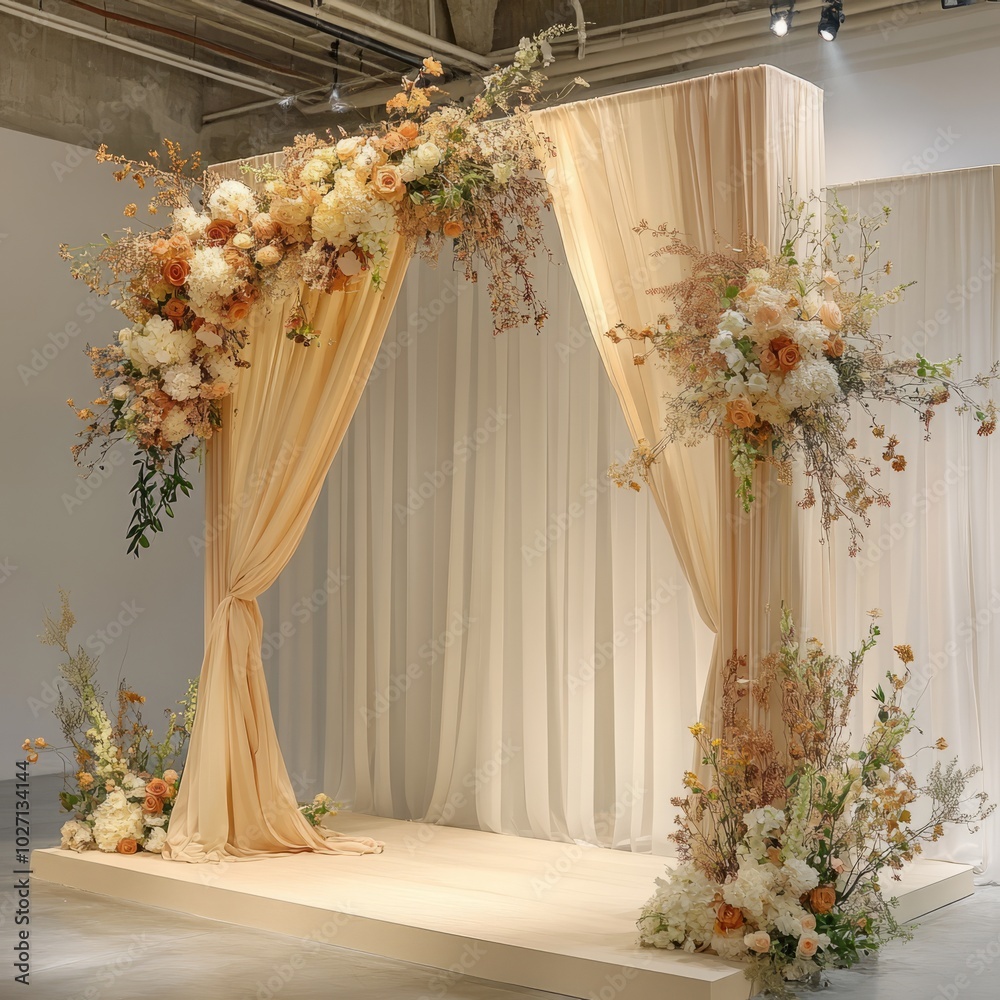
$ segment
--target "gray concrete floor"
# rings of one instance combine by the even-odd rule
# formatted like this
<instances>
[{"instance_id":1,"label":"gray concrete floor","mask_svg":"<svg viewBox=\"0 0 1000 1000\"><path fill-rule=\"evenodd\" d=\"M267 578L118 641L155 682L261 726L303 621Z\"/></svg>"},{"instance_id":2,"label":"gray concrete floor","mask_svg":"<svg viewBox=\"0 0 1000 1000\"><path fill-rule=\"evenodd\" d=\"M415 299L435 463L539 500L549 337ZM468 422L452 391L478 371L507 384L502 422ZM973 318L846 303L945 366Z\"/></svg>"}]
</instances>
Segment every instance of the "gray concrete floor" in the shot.
<instances>
[{"instance_id":1,"label":"gray concrete floor","mask_svg":"<svg viewBox=\"0 0 1000 1000\"><path fill-rule=\"evenodd\" d=\"M15 928L12 921L10 888L0 889L0 998L35 1000L133 1000L148 996L202 1000L415 1000L509 1000L526 997L556 999L550 994L514 989L466 977L448 976L422 967L374 958L331 945L310 944L293 938L37 883L31 891L31 985L26 989L14 982L11 962ZM832 973L823 995L830 1000L997 1000L1000 996L1000 888L989 886L969 898L924 917L912 943L890 945L880 957L852 970ZM56 799L61 777L32 778L32 847L56 844L62 820ZM6 871L14 856L13 782L0 782L0 863Z\"/></svg>"}]
</instances>

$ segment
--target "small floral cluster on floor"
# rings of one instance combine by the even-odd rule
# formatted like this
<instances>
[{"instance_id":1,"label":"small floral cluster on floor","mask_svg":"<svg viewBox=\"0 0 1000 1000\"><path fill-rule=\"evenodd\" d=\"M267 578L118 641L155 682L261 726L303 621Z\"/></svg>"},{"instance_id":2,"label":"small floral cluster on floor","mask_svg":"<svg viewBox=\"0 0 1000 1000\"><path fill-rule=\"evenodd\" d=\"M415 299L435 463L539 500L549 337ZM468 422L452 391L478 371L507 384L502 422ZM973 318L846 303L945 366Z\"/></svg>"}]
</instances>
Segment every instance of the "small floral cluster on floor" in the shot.
<instances>
[{"instance_id":1,"label":"small floral cluster on floor","mask_svg":"<svg viewBox=\"0 0 1000 1000\"><path fill-rule=\"evenodd\" d=\"M875 720L855 751L847 730L864 657L875 645L880 630L873 620L864 643L846 660L827 654L817 639L800 648L789 613L782 613L782 650L763 659L755 678L747 677L747 657L731 656L725 673L721 731L714 735L703 722L690 727L702 753L703 775L686 774L687 795L673 800L680 810L674 835L681 863L659 880L638 921L642 945L714 954L748 963L747 975L759 989L785 997L787 981L806 979L822 969L848 967L892 938L909 936L893 917L893 900L885 897L881 877L888 871L893 877L951 824L979 825L994 809L983 793L968 790L980 768L936 761L920 786L909 765L920 750L945 751L944 738L924 747L911 747L919 735L912 710L902 707L914 653L907 645L893 647L901 666L887 674L887 687L874 690ZM750 716L769 707L780 712L780 733L751 725Z\"/></svg>"},{"instance_id":2,"label":"small floral cluster on floor","mask_svg":"<svg viewBox=\"0 0 1000 1000\"><path fill-rule=\"evenodd\" d=\"M143 721L140 707L146 699L121 682L118 689L116 711L112 716L105 707L103 694L94 681L99 663L80 646L72 649L69 637L75 621L66 592L61 592L61 609L58 619L46 613L41 642L61 649L65 657L59 668L63 686L54 712L67 744L57 748L42 737L23 741L27 762L37 763L40 753L52 752L63 758L68 787L59 795L62 808L74 815L61 829L61 848L77 851L93 850L131 854L141 850L157 854L163 851L171 813L181 779L181 759L192 728L197 702L197 683L191 680L177 710L168 710L164 734L158 742L152 729Z\"/></svg>"}]
</instances>

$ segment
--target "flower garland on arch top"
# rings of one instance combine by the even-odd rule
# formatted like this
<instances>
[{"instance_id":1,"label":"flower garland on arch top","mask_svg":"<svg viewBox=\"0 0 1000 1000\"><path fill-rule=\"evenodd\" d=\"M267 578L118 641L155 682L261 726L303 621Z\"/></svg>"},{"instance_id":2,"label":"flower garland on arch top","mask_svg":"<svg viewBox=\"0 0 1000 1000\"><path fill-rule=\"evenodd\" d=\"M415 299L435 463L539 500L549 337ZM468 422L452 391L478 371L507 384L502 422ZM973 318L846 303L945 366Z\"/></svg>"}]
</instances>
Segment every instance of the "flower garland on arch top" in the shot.
<instances>
[{"instance_id":1,"label":"flower garland on arch top","mask_svg":"<svg viewBox=\"0 0 1000 1000\"><path fill-rule=\"evenodd\" d=\"M150 161L133 161L98 150L98 160L116 165L115 179L154 190L148 213L170 212L170 223L159 231L128 230L95 246L59 249L75 275L100 295L115 291L115 305L131 322L112 345L88 349L101 394L76 414L87 424L72 452L77 463L93 469L119 441L128 441L137 451L128 551L137 555L173 512L173 503L193 489L183 465L221 425L221 401L232 392L246 361L241 356L252 315L294 295L301 281L314 290L336 291L363 279L380 286L392 237L400 236L418 253L435 261L448 245L470 281L477 279L477 265L487 269L496 332L531 322L540 329L547 312L534 287L529 264L542 245L541 213L551 202L541 168L550 144L533 129L530 109L548 79L537 65L552 62L550 39L569 29L558 25L522 42L511 64L484 77L484 90L467 104L431 104L444 68L431 57L387 104L389 118L354 135L301 135L285 150L281 168L250 169L254 186L202 171L199 154L185 158L176 144L165 140L166 156L152 152ZM320 341L300 303L285 331L294 342L308 347ZM132 202L123 213L134 218L139 208Z\"/></svg>"}]
</instances>

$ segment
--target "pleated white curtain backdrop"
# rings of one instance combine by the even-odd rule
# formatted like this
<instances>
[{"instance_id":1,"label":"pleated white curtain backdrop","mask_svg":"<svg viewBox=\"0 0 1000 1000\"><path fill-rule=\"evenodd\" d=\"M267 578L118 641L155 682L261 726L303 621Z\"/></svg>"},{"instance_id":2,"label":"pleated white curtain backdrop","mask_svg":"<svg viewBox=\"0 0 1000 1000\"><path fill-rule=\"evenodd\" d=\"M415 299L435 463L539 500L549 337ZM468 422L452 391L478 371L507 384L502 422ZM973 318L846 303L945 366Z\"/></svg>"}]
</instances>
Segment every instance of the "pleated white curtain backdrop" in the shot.
<instances>
[{"instance_id":1,"label":"pleated white curtain backdrop","mask_svg":"<svg viewBox=\"0 0 1000 1000\"><path fill-rule=\"evenodd\" d=\"M888 435L897 435L908 465L903 473L887 472L893 506L875 511L861 555L847 559L843 538L836 542L838 649L846 651L866 627L865 611L878 606L884 613L878 654L867 663L865 694L881 681L893 660L892 645L909 642L916 656L911 694L927 744L945 736L950 748L943 754L925 753L918 778L934 760L958 755L963 765L979 763L985 768L979 785L1000 802L1000 571L997 503L1000 499L1000 453L995 438L976 438L972 418L947 412L933 421L931 441L924 443L921 423L909 412L889 407L881 415ZM996 285L1000 168L986 168L870 181L837 189L850 209L875 216L887 205L893 214L880 235L879 265L893 264L891 281L917 281L900 303L883 312L878 325L896 352L909 357L918 352L934 360L963 356L958 373L970 376L1000 358L1000 298ZM976 834L956 828L933 850L935 856L981 865L988 880L1000 876L1000 822L994 817ZM862 447L873 453L876 444L859 414L857 436ZM865 721L871 721L872 702L864 701Z\"/></svg>"},{"instance_id":2,"label":"pleated white curtain backdrop","mask_svg":"<svg viewBox=\"0 0 1000 1000\"><path fill-rule=\"evenodd\" d=\"M522 835L666 852L681 776L692 758L688 726L697 718L712 646L650 493L621 492L605 477L609 463L632 450L629 434L565 264L538 262L536 272L552 316L541 337L527 330L493 338L487 289L467 285L443 263L436 269L413 263L373 372L303 543L262 606L265 614L264 662L283 750L302 795L322 788L362 811ZM560 256L558 230L552 224L549 243Z\"/></svg>"}]
</instances>

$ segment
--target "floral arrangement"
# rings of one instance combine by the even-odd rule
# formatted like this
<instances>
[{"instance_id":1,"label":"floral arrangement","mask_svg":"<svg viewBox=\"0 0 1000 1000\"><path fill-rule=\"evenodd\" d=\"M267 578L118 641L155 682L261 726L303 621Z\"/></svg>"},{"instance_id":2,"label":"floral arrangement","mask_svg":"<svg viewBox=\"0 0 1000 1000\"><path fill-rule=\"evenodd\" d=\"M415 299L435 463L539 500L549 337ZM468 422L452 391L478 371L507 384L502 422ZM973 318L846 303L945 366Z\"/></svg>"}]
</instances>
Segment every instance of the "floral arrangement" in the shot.
<instances>
[{"instance_id":1,"label":"floral arrangement","mask_svg":"<svg viewBox=\"0 0 1000 1000\"><path fill-rule=\"evenodd\" d=\"M535 132L529 111L547 79L536 64L552 62L550 39L568 29L560 25L523 40L511 64L486 76L483 91L467 104L437 103L443 66L431 57L387 104L388 119L352 135L302 135L285 151L281 169L251 171L248 184L202 171L199 154L185 159L176 144L166 141L166 156L151 152L151 161L133 161L98 150L98 160L116 165L115 178L153 191L149 214L169 212L170 223L158 231L129 230L97 247L60 248L74 275L98 293L116 292L115 304L130 321L113 345L88 350L102 390L92 404L76 412L88 424L73 452L77 462L95 445L100 457L118 440L125 439L138 449L133 518L128 531L129 552L139 554L182 493L191 492L182 464L221 426L221 401L231 393L246 362L241 354L253 314L298 294L301 282L316 290L334 291L366 279L379 286L394 237L434 261L447 244L471 281L477 279L476 260L488 268L496 330L510 329L530 320L540 327L547 313L533 286L529 262L542 243L540 213L551 203L541 168L548 144ZM320 342L300 302L287 327L287 337L306 347ZM135 218L139 207L131 202L124 215Z\"/></svg>"},{"instance_id":2,"label":"floral arrangement","mask_svg":"<svg viewBox=\"0 0 1000 1000\"><path fill-rule=\"evenodd\" d=\"M103 695L94 682L98 663L80 646L73 652L68 637L75 623L66 592L61 592L61 612L58 620L46 613L41 643L61 648L66 657L59 670L68 691L62 689L54 713L61 726L67 746L54 747L41 737L23 742L29 764L37 762L40 752L58 752L73 775L59 798L63 809L74 816L61 827L61 848L80 852L93 849L130 855L140 850L160 854L165 844L170 815L181 778L179 762L191 732L197 701L197 682L189 681L185 697L178 702L180 711L167 710L167 729L158 743L152 729L143 722L139 707L146 700L121 681L117 694L117 710L113 717L105 708Z\"/></svg>"},{"instance_id":3,"label":"floral arrangement","mask_svg":"<svg viewBox=\"0 0 1000 1000\"><path fill-rule=\"evenodd\" d=\"M735 655L728 661L723 690L722 731L713 735L702 722L690 727L703 756L705 781L689 771L685 776L686 796L672 800L680 809L673 838L679 849L680 865L661 880L638 920L642 945L713 953L748 963L747 976L762 990L785 996L785 982L807 978L825 968L848 967L892 938L908 934L892 917L893 899L885 899L880 879L886 868L897 880L899 869L921 852L923 843L940 839L947 823L978 824L994 810L983 792L967 797L967 787L980 769L936 762L920 786L909 765L920 750L947 750L944 738L918 750L908 747L917 733L913 711L902 706L914 653L907 645L893 647L901 665L873 694L877 716L857 749L852 751L847 730L864 657L874 647L879 630L874 620L862 645L846 660L827 654L817 639L800 648L789 613L782 612L782 648L762 661L759 678L751 684L745 680L746 657ZM763 706L780 702L781 734L752 726L747 719L750 699Z\"/></svg>"},{"instance_id":4,"label":"floral arrangement","mask_svg":"<svg viewBox=\"0 0 1000 1000\"><path fill-rule=\"evenodd\" d=\"M879 246L875 236L890 214L873 219L851 215L835 198L822 219L803 202L788 201L782 250L775 255L749 235L734 249L708 252L685 243L677 231L641 223L634 229L664 241L653 253L688 257L691 275L676 283L649 291L665 296L673 307L654 324L638 330L620 324L606 334L615 342L632 341L636 365L654 356L669 369L677 388L666 397L666 436L654 446L642 442L628 462L611 468L617 484L638 487L651 462L668 442L695 444L712 434L728 439L738 498L747 512L753 502L753 473L760 462L776 465L779 483L791 484L791 459L800 457L811 483L798 505L813 507L818 490L824 536L841 517L850 525L850 555L857 555L871 505L888 506L889 494L878 485L879 463L860 456L850 427L852 403L861 407L870 419L872 435L881 442L882 460L900 473L907 466L896 436L885 437L885 427L875 416L874 405L888 401L911 408L924 425L926 436L939 406L953 400L959 412L972 411L982 437L996 428L997 410L992 400L977 404L973 393L1000 375L1000 367L960 382L953 375L961 357L936 363L922 357L894 357L873 325L881 309L899 300L906 284L880 292L870 263ZM858 229L858 252L847 253L843 240L849 228ZM806 247L801 261L795 247Z\"/></svg>"},{"instance_id":5,"label":"floral arrangement","mask_svg":"<svg viewBox=\"0 0 1000 1000\"><path fill-rule=\"evenodd\" d=\"M316 827L320 826L323 817L329 815L334 816L343 807L343 803L334 800L325 793L320 792L309 803L299 803L299 809L312 826Z\"/></svg>"}]
</instances>

